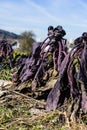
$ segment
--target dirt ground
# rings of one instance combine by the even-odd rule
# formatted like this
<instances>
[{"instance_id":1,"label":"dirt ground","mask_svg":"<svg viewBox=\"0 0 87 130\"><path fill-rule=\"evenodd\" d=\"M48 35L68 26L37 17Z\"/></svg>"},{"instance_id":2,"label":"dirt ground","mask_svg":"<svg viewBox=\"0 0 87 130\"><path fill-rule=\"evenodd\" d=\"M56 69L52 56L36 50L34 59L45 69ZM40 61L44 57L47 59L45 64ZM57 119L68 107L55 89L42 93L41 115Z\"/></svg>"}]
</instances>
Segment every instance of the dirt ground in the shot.
<instances>
[{"instance_id":1,"label":"dirt ground","mask_svg":"<svg viewBox=\"0 0 87 130\"><path fill-rule=\"evenodd\" d=\"M87 130L87 118L86 116L82 116L84 117L84 124L82 120L78 120L78 122L70 122L68 118L67 112L67 106L64 106L54 111L49 112L45 110L46 99L48 94L52 87L55 83L57 79L53 78L55 79L51 79L47 82L46 86L43 86L32 92L30 87L30 83L23 84L19 86L16 86L11 83L12 82L2 81L5 83L1 84L0 85L0 130L84 130L82 129Z\"/></svg>"}]
</instances>

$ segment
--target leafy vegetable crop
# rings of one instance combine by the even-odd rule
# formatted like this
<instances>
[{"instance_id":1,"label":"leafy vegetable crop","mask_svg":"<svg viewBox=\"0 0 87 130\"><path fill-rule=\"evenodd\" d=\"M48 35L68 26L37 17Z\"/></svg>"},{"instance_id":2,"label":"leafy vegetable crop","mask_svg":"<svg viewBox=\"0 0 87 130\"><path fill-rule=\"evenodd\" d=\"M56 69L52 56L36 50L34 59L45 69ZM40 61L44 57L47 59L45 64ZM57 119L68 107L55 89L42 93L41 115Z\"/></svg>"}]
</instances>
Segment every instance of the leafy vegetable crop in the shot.
<instances>
[{"instance_id":1,"label":"leafy vegetable crop","mask_svg":"<svg viewBox=\"0 0 87 130\"><path fill-rule=\"evenodd\" d=\"M50 111L51 110L53 110L60 106L64 104L66 100L68 100L70 98L72 99L72 103L70 109L70 113L69 117L71 120L75 120L78 114L80 114L80 111L82 111L82 113L86 113L87 111L87 78L87 33L83 33L81 37L77 38L74 42L74 46L71 51L67 54L63 61L62 61L59 73L59 78L54 86L54 87L51 91L48 96L46 105L46 109ZM76 61L77 59L77 63Z\"/></svg>"},{"instance_id":2,"label":"leafy vegetable crop","mask_svg":"<svg viewBox=\"0 0 87 130\"><path fill-rule=\"evenodd\" d=\"M53 28L52 26L48 28L48 37L42 42L34 43L33 45L32 52L26 59L24 63L20 66L19 70L15 73L14 73L13 77L13 81L17 83L17 85L24 82L28 80L32 80L32 87L35 88L36 88L37 85L40 84L41 81L43 81L43 78L47 76L45 75L49 75L48 72L51 69L53 69L54 72L58 73L60 69L61 64L64 58L67 53L66 39L65 39L62 37L66 34L64 30L61 26L59 26L55 28Z\"/></svg>"}]
</instances>

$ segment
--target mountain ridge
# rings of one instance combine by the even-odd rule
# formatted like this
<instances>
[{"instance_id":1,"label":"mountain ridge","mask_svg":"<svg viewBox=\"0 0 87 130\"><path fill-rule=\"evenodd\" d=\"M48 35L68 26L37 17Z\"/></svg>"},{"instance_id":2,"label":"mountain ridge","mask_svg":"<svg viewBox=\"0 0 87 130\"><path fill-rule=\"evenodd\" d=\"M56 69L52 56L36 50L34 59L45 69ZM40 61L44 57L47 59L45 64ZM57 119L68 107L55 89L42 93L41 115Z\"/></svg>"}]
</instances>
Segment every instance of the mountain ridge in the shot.
<instances>
[{"instance_id":1,"label":"mountain ridge","mask_svg":"<svg viewBox=\"0 0 87 130\"><path fill-rule=\"evenodd\" d=\"M14 39L13 40L19 39L20 35L17 34L6 30L0 29L0 40L5 39L10 40Z\"/></svg>"}]
</instances>

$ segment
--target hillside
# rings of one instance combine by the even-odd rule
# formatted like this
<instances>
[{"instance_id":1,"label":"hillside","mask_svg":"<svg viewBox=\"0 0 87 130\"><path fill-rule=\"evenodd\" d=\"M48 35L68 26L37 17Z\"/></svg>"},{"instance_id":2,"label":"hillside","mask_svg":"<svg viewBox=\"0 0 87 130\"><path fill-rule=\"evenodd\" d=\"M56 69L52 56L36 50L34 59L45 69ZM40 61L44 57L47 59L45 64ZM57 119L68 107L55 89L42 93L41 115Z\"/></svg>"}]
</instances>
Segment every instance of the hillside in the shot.
<instances>
[{"instance_id":1,"label":"hillside","mask_svg":"<svg viewBox=\"0 0 87 130\"><path fill-rule=\"evenodd\" d=\"M15 34L15 33L4 30L0 29L0 40L4 39L3 38L9 41L9 42L13 42L14 40L18 40L20 36L21 35Z\"/></svg>"}]
</instances>

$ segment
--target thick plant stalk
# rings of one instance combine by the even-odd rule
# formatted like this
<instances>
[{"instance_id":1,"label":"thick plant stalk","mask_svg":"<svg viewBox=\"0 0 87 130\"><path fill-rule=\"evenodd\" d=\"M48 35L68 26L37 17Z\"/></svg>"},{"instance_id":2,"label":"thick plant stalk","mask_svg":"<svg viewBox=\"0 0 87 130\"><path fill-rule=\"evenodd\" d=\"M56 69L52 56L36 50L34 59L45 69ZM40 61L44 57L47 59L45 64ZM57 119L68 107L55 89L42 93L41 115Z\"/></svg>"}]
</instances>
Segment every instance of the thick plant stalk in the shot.
<instances>
[{"instance_id":1,"label":"thick plant stalk","mask_svg":"<svg viewBox=\"0 0 87 130\"><path fill-rule=\"evenodd\" d=\"M58 103L61 93L59 87L60 89L60 85L59 81L57 81L54 87L49 94L47 100L46 105L46 109L47 111L54 110L57 108Z\"/></svg>"},{"instance_id":2,"label":"thick plant stalk","mask_svg":"<svg viewBox=\"0 0 87 130\"><path fill-rule=\"evenodd\" d=\"M75 44L72 50L67 54L61 64L61 62L59 58L60 67L59 73L59 77L54 87L49 94L47 98L46 109L50 111L55 109L64 103L64 101L67 97L66 95L68 95L68 98L70 98L72 99L72 103L69 112L70 110L70 114L69 117L71 121L76 121L77 118L79 114L80 110L82 110L82 112L86 114L87 112L87 37L81 37L76 40L75 39ZM59 49L59 54L60 56L61 52ZM74 64L75 60L79 61L76 63L75 62ZM76 64L78 63L78 65ZM61 47L60 48L61 50Z\"/></svg>"},{"instance_id":3,"label":"thick plant stalk","mask_svg":"<svg viewBox=\"0 0 87 130\"><path fill-rule=\"evenodd\" d=\"M64 96L63 98L65 98L65 96L62 92L64 91L65 92L64 90L68 88L66 88L68 82L67 81L67 76L65 76L67 72L67 68L69 63L69 54L68 54L63 61L61 65L60 71L61 69L62 71L61 70L59 76L59 80L57 80L56 84L54 86L54 87L49 94L47 98L46 109L47 110L49 111L52 110L56 109L58 105L59 101L62 96Z\"/></svg>"},{"instance_id":4,"label":"thick plant stalk","mask_svg":"<svg viewBox=\"0 0 87 130\"><path fill-rule=\"evenodd\" d=\"M47 72L45 71L48 71L54 68L54 72L56 72L55 77L58 73L58 71L57 66L60 70L61 62L62 62L64 58L66 53L65 51L65 47L64 46L63 48L64 41L65 40L61 37L57 39L55 36L51 36L51 38L49 37L42 42L38 43L34 43L33 49L30 57L29 57L25 60L25 64L21 64L23 65L21 66L16 74L17 74L17 80L15 80L21 83L22 83L28 80L32 80L32 86L38 86L36 85L40 82L40 78L42 81L44 76ZM48 57L50 52L51 56L51 59L49 61L48 66L47 63ZM47 69L45 68L47 67L49 66L49 70ZM58 61L57 63L56 65L56 61ZM45 40L50 39L47 41ZM49 64L52 63L51 65ZM64 48L64 50L62 49Z\"/></svg>"}]
</instances>

